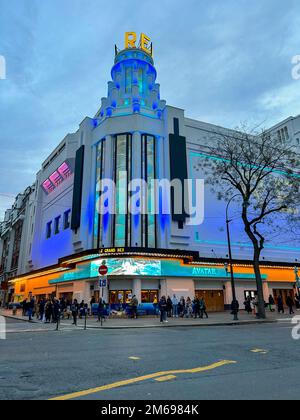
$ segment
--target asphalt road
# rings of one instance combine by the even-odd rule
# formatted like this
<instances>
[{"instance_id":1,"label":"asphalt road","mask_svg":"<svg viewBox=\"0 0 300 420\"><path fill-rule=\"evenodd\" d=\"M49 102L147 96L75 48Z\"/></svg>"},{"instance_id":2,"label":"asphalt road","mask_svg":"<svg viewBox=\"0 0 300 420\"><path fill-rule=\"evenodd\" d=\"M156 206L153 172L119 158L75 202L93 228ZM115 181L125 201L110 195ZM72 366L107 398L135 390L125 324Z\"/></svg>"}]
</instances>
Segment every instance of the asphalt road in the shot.
<instances>
[{"instance_id":1,"label":"asphalt road","mask_svg":"<svg viewBox=\"0 0 300 420\"><path fill-rule=\"evenodd\" d=\"M87 390L86 394L79 394L76 399L119 400L132 400L242 399L300 399L300 341L293 340L291 336L291 327L290 323L229 327L153 329L141 330L92 330L38 331L23 331L22 323L8 320L8 328L16 332L7 334L7 340L0 340L0 399L49 399L63 396L67 399L75 399L73 393ZM229 361L220 366L214 364L221 361ZM204 369L196 371L190 370L200 367ZM150 377L144 375L155 374Z\"/></svg>"}]
</instances>

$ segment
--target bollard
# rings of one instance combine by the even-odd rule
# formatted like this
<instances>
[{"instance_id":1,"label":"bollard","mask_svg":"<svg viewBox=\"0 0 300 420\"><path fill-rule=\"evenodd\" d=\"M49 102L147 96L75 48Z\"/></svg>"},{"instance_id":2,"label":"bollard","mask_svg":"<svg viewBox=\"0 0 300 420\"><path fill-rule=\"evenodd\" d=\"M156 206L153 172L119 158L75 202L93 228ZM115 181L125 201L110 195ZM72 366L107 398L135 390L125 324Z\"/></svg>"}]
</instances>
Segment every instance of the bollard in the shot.
<instances>
[{"instance_id":1,"label":"bollard","mask_svg":"<svg viewBox=\"0 0 300 420\"><path fill-rule=\"evenodd\" d=\"M85 319L84 330L88 329L87 328L87 313L85 310Z\"/></svg>"}]
</instances>

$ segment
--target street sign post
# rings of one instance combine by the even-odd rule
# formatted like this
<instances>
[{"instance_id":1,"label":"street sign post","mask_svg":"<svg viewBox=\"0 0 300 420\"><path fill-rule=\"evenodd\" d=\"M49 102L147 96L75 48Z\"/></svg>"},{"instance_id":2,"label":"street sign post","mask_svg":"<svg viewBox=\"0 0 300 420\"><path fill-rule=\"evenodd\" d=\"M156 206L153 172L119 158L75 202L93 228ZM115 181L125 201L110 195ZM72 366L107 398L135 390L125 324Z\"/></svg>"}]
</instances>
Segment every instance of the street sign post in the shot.
<instances>
[{"instance_id":1,"label":"street sign post","mask_svg":"<svg viewBox=\"0 0 300 420\"><path fill-rule=\"evenodd\" d=\"M108 267L105 265L101 265L99 268L99 275L102 276L106 276L108 272Z\"/></svg>"}]
</instances>

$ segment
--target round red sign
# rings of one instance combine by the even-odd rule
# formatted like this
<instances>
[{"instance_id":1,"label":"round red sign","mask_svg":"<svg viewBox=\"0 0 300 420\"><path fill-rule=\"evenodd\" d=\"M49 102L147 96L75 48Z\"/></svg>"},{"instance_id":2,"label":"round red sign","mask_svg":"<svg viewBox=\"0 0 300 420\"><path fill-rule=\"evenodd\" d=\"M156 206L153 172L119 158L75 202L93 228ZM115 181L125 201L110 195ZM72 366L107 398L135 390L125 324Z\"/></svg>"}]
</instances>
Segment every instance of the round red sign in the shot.
<instances>
[{"instance_id":1,"label":"round red sign","mask_svg":"<svg viewBox=\"0 0 300 420\"><path fill-rule=\"evenodd\" d=\"M102 276L103 276L107 275L108 271L108 267L104 265L100 266L99 270L99 274Z\"/></svg>"}]
</instances>

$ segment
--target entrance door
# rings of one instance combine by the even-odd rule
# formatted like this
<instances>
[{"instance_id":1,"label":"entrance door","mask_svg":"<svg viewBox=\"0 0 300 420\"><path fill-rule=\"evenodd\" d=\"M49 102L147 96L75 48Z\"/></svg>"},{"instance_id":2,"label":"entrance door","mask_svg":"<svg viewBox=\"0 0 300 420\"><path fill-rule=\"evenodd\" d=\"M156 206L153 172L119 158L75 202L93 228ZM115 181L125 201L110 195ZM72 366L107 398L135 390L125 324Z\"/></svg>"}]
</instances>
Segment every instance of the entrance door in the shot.
<instances>
[{"instance_id":1,"label":"entrance door","mask_svg":"<svg viewBox=\"0 0 300 420\"><path fill-rule=\"evenodd\" d=\"M197 290L196 289L195 294L197 298L204 298L208 312L220 312L224 311L224 294L223 290Z\"/></svg>"},{"instance_id":2,"label":"entrance door","mask_svg":"<svg viewBox=\"0 0 300 420\"><path fill-rule=\"evenodd\" d=\"M273 289L273 294L275 302L277 305L278 297L281 295L283 299L284 305L286 305L286 301L288 296L292 297L293 300L295 300L295 295L294 290L290 289Z\"/></svg>"}]
</instances>

